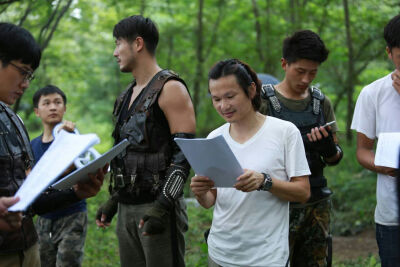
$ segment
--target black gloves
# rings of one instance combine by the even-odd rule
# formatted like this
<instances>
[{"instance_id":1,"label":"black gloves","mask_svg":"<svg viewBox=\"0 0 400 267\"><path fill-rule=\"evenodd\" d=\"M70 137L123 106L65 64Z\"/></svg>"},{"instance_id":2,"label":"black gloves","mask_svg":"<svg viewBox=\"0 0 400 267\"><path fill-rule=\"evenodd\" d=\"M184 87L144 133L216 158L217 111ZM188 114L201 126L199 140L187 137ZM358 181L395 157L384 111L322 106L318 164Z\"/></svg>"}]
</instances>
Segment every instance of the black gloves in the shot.
<instances>
[{"instance_id":1,"label":"black gloves","mask_svg":"<svg viewBox=\"0 0 400 267\"><path fill-rule=\"evenodd\" d=\"M155 201L153 207L146 212L142 219L144 221L143 232L145 232L150 235L162 233L165 229L166 228L169 215L169 210L164 207L157 201Z\"/></svg>"},{"instance_id":2,"label":"black gloves","mask_svg":"<svg viewBox=\"0 0 400 267\"><path fill-rule=\"evenodd\" d=\"M307 135L306 137L306 141L305 145L306 149L311 149L317 151L321 156L325 158L329 158L335 156L337 153L337 148L336 144L333 139L333 137L331 131L328 131L329 136L325 137L322 135L323 138L319 140L312 142L308 140Z\"/></svg>"},{"instance_id":3,"label":"black gloves","mask_svg":"<svg viewBox=\"0 0 400 267\"><path fill-rule=\"evenodd\" d=\"M110 196L109 200L102 205L101 205L96 214L96 219L100 221L101 221L101 218L102 214L106 215L106 221L105 219L104 223L110 223L112 219L116 213L118 209L118 201L115 199L111 197Z\"/></svg>"}]
</instances>

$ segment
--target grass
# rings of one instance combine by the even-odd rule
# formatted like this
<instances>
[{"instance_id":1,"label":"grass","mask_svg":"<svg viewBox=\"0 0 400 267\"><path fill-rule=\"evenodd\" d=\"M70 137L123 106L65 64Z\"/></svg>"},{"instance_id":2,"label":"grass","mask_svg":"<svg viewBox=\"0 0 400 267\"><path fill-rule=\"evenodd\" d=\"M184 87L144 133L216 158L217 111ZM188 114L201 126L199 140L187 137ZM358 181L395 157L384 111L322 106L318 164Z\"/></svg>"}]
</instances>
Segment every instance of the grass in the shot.
<instances>
[{"instance_id":1,"label":"grass","mask_svg":"<svg viewBox=\"0 0 400 267\"><path fill-rule=\"evenodd\" d=\"M353 260L338 262L334 260L333 261L332 266L339 267L380 267L381 265L379 262L379 260L375 258L376 257L372 255L367 258L359 258L355 260Z\"/></svg>"}]
</instances>

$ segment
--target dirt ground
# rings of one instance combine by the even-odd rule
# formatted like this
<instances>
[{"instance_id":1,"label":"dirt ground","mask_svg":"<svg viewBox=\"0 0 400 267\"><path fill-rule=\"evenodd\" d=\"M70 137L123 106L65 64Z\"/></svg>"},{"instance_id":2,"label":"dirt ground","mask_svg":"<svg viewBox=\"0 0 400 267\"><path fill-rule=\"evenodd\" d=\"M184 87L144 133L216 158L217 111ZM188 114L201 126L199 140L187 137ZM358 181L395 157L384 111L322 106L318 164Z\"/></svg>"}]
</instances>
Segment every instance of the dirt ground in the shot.
<instances>
[{"instance_id":1,"label":"dirt ground","mask_svg":"<svg viewBox=\"0 0 400 267\"><path fill-rule=\"evenodd\" d=\"M333 257L338 260L350 260L367 257L372 254L378 257L378 248L376 243L375 234L375 229L368 229L354 236L333 236Z\"/></svg>"}]
</instances>

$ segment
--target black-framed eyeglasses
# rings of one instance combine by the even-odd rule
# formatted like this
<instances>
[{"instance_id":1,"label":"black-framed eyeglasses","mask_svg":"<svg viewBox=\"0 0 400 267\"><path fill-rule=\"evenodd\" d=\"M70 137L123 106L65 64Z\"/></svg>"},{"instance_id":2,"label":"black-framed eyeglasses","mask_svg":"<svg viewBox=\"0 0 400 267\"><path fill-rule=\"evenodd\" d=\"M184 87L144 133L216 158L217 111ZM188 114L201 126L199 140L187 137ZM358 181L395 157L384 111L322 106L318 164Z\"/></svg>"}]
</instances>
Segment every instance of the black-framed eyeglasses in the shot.
<instances>
[{"instance_id":1,"label":"black-framed eyeglasses","mask_svg":"<svg viewBox=\"0 0 400 267\"><path fill-rule=\"evenodd\" d=\"M23 77L24 75L24 81L27 81L31 82L35 77L32 71L29 71L22 68L10 62L9 63L9 64L16 68L20 73Z\"/></svg>"}]
</instances>

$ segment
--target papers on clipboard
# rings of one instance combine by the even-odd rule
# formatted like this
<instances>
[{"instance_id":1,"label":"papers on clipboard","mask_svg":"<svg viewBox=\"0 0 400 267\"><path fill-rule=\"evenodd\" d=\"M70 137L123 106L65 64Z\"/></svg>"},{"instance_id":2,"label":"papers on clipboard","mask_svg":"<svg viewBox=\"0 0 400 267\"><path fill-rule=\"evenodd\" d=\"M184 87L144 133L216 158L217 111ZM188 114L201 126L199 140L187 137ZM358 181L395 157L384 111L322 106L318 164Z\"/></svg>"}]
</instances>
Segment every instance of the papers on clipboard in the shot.
<instances>
[{"instance_id":1,"label":"papers on clipboard","mask_svg":"<svg viewBox=\"0 0 400 267\"><path fill-rule=\"evenodd\" d=\"M394 168L399 168L398 164L399 164L400 139L400 132L393 132L391 133L383 133L379 134L379 136L376 150L374 164L377 166L382 166Z\"/></svg>"},{"instance_id":2,"label":"papers on clipboard","mask_svg":"<svg viewBox=\"0 0 400 267\"><path fill-rule=\"evenodd\" d=\"M206 176L213 180L216 187L232 187L237 182L236 178L243 174L243 170L238 161L226 142L223 136L221 135L211 139L198 138L196 139L188 139L176 138L174 139L181 149L197 175Z\"/></svg>"},{"instance_id":3,"label":"papers on clipboard","mask_svg":"<svg viewBox=\"0 0 400 267\"><path fill-rule=\"evenodd\" d=\"M78 182L83 182L89 179L88 174L93 173L97 171L97 169L101 168L111 161L115 157L119 154L129 145L129 140L125 139L115 146L98 158L92 161L86 165L81 168L76 170L60 180L53 184L52 187L56 189L65 189L69 188Z\"/></svg>"},{"instance_id":4,"label":"papers on clipboard","mask_svg":"<svg viewBox=\"0 0 400 267\"><path fill-rule=\"evenodd\" d=\"M96 134L90 134L80 135L72 134L62 130L31 171L22 185L16 193L15 196L19 196L20 201L9 208L9 211L25 211L29 206L37 197L42 192L58 177L72 164L75 158L76 158L95 144L101 142Z\"/></svg>"}]
</instances>

